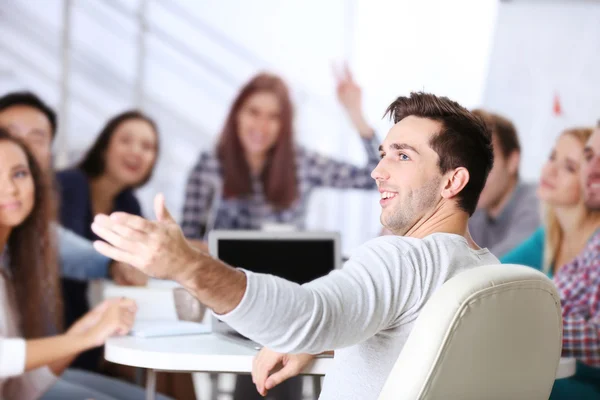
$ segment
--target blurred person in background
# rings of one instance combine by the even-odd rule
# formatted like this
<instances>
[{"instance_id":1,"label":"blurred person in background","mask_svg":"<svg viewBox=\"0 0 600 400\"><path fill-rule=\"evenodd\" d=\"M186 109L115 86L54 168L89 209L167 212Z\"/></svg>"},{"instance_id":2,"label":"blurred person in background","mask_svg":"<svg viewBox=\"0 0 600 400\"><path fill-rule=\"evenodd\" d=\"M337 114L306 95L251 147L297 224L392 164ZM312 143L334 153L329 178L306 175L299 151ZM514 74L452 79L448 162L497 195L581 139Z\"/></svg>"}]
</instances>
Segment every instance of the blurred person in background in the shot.
<instances>
[{"instance_id":1,"label":"blurred person in background","mask_svg":"<svg viewBox=\"0 0 600 400\"><path fill-rule=\"evenodd\" d=\"M520 145L516 129L511 121L497 114L478 109L472 112L481 117L487 124L492 133L494 152L494 165L489 175L479 201L477 210L469 221L469 230L474 240L482 247L487 247L496 257L501 257L529 237L540 225L540 217L539 204L536 194L536 185L522 183L519 178L519 168L521 153Z\"/></svg>"},{"instance_id":2,"label":"blurred person in background","mask_svg":"<svg viewBox=\"0 0 600 400\"><path fill-rule=\"evenodd\" d=\"M310 194L316 187L351 188L375 190L376 186L370 175L379 160L378 139L364 117L362 109L362 92L347 67L337 77L337 92L338 98L363 142L368 161L365 166L359 167L332 159L297 146L293 123L294 109L286 83L278 76L265 73L258 74L243 86L235 99L227 116L216 148L212 151L201 154L188 179L185 198L182 227L186 237L206 251L207 247L203 241L210 229L234 229L261 230L265 224L282 224L302 228ZM279 387L269 395L276 399L300 399L302 395L302 382L300 378L296 378ZM260 399L250 376L238 375L234 399L239 400Z\"/></svg>"},{"instance_id":3,"label":"blurred person in background","mask_svg":"<svg viewBox=\"0 0 600 400\"><path fill-rule=\"evenodd\" d=\"M186 237L194 239L204 239L207 229L207 223L216 229L261 229L265 223L287 224L302 228L308 199L313 188L322 187L372 189L376 188L369 175L378 161L378 142L373 130L365 120L361 105L362 92L347 69L338 77L337 88L338 98L363 142L368 160L367 165L360 167L334 160L307 150L297 145L293 123L294 111L287 85L280 77L266 73L258 74L242 87L228 114L216 148L212 151L201 154L198 161L188 178L182 224Z\"/></svg>"},{"instance_id":4,"label":"blurred person in background","mask_svg":"<svg viewBox=\"0 0 600 400\"><path fill-rule=\"evenodd\" d=\"M551 155L542 172L538 194L546 209L544 225L521 245L501 258L501 262L528 265L541 270L553 279L561 298L563 317L563 357L577 358L576 376L555 381L550 400L583 399L600 399L600 191L596 186L600 180L600 128L594 134L592 129L567 129L559 138Z\"/></svg>"},{"instance_id":5,"label":"blurred person in background","mask_svg":"<svg viewBox=\"0 0 600 400\"><path fill-rule=\"evenodd\" d=\"M600 224L600 214L589 210L584 203L583 187L581 183L581 171L584 160L583 155L584 147L593 130L589 128L566 129L559 137L548 160L543 167L537 194L545 210L543 227L539 228L528 238L501 258L501 262L528 265L546 273L552 277L559 268L571 261L581 252Z\"/></svg>"},{"instance_id":6,"label":"blurred person in background","mask_svg":"<svg viewBox=\"0 0 600 400\"><path fill-rule=\"evenodd\" d=\"M54 197L48 176L43 173L29 150L24 143L0 127L0 247L3 251L0 257L0 373L0 399L34 400L40 398L47 400L61 400L93 398L97 400L144 399L144 393L141 388L94 374L67 369L75 356L82 351L103 345L106 339L115 334L126 334L132 326L136 309L135 302L125 299L115 299L106 301L74 323L64 334L54 335L62 326L59 275L53 240Z\"/></svg>"},{"instance_id":7,"label":"blurred person in background","mask_svg":"<svg viewBox=\"0 0 600 400\"><path fill-rule=\"evenodd\" d=\"M52 143L56 135L57 123L56 113L34 93L28 92L12 92L0 97L0 126L4 127L13 135L23 140L33 154L41 168L54 180L54 175L52 169L52 155L51 151ZM55 232L57 236L61 273L63 277L79 280L85 280L105 278L110 276L117 282L121 284L136 284L139 275L134 273L132 268L121 263L115 262L95 252L89 241L60 226L56 226Z\"/></svg>"},{"instance_id":8,"label":"blurred person in background","mask_svg":"<svg viewBox=\"0 0 600 400\"><path fill-rule=\"evenodd\" d=\"M95 215L121 211L136 215L141 215L141 207L134 193L135 189L145 184L151 177L157 159L159 140L157 127L153 120L139 111L126 111L109 120L81 162L74 168L57 173L57 177L60 194L59 218L62 226L90 241L97 240L96 235L91 231L90 226ZM89 311L88 294L88 282L65 277L62 282L64 298L65 322L69 325ZM97 372L102 354L100 349L94 349L79 356L73 366ZM139 282L145 284L146 276L137 272Z\"/></svg>"}]
</instances>

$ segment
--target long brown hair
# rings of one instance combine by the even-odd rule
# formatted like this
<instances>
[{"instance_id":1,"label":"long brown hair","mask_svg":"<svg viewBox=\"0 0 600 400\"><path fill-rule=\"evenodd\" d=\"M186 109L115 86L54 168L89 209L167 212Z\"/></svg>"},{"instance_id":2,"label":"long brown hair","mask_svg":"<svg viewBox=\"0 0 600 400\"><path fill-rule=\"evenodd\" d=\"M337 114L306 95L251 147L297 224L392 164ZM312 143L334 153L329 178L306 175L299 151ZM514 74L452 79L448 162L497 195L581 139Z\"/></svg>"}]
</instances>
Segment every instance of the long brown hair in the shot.
<instances>
[{"instance_id":1,"label":"long brown hair","mask_svg":"<svg viewBox=\"0 0 600 400\"><path fill-rule=\"evenodd\" d=\"M555 209L551 206L545 205L544 209L545 213L544 218L546 234L545 235L543 266L543 271L547 273L552 267L558 255L561 243L564 238L564 234L557 217ZM566 135L570 135L579 140L583 148L593 132L593 128L578 128L568 129L562 132L561 136ZM587 210L588 218L596 219L600 218L600 212Z\"/></svg>"},{"instance_id":2,"label":"long brown hair","mask_svg":"<svg viewBox=\"0 0 600 400\"><path fill-rule=\"evenodd\" d=\"M277 98L280 106L280 131L276 143L269 152L262 176L263 185L266 199L275 207L281 209L288 207L297 199L296 162L294 148L293 115L293 107L287 86L283 80L277 76L265 73L261 73L252 78L248 83L244 85L235 99L227 117L217 147L217 155L223 169L224 181L223 194L225 198L231 198L242 197L250 194L252 189L250 171L238 133L237 118L240 110L249 97L258 92L266 92L274 94Z\"/></svg>"},{"instance_id":3,"label":"long brown hair","mask_svg":"<svg viewBox=\"0 0 600 400\"><path fill-rule=\"evenodd\" d=\"M11 231L7 245L9 260L9 266L12 276L21 323L23 335L27 338L33 338L45 336L62 331L62 314L61 295L59 283L59 273L55 248L55 244L52 239L51 222L55 220L55 202L49 176L42 171L29 150L20 140L12 136L4 129L0 128L0 142L7 141L17 144L25 152L34 184L35 194L35 202L32 211L22 223Z\"/></svg>"}]
</instances>

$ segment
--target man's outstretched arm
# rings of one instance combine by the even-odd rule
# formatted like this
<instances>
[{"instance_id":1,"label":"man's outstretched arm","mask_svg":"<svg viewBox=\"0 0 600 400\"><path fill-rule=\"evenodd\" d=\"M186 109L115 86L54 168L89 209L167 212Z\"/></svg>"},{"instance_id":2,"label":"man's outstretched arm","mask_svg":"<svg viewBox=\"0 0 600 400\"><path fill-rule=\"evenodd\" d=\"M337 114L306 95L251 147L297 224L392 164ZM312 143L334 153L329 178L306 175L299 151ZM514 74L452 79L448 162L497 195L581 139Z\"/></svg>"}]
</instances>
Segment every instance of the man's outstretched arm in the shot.
<instances>
[{"instance_id":1,"label":"man's outstretched arm","mask_svg":"<svg viewBox=\"0 0 600 400\"><path fill-rule=\"evenodd\" d=\"M93 226L94 232L109 243L95 242L98 251L114 259L128 263L155 277L176 280L239 332L260 343L281 352L303 352L316 353L355 344L390 326L405 308L410 298L412 279L403 279L398 254L387 261L382 255L392 251L388 242L380 242L381 248L367 247L347 263L345 268L303 286L273 276L246 272L230 267L188 244L179 228L164 207L164 199L158 196L155 206L158 221L153 222L134 216L119 213L111 216L97 216Z\"/></svg>"}]
</instances>

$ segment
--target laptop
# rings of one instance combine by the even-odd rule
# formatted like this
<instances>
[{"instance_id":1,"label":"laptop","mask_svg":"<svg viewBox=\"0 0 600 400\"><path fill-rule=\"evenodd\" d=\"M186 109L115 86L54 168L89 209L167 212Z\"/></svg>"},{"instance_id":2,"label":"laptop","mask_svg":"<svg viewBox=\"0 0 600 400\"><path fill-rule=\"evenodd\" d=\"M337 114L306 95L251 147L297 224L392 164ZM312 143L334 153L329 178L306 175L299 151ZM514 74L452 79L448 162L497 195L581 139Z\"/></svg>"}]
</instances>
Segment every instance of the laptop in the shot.
<instances>
[{"instance_id":1,"label":"laptop","mask_svg":"<svg viewBox=\"0 0 600 400\"><path fill-rule=\"evenodd\" d=\"M326 275L333 270L341 267L342 260L340 246L340 237L338 232L296 231L238 231L214 230L209 233L208 241L210 254L232 266L241 268L254 272L274 275L299 284L304 284ZM244 345L260 349L260 345L244 337L213 314L211 318L212 331Z\"/></svg>"}]
</instances>

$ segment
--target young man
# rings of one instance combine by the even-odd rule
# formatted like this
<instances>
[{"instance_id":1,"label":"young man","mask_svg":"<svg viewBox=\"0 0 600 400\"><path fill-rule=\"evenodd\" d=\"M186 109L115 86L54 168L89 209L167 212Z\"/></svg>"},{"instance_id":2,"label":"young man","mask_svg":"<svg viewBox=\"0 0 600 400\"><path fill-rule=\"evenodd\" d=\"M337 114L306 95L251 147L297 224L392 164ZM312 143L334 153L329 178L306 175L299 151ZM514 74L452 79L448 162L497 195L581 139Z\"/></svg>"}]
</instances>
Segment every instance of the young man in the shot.
<instances>
[{"instance_id":1,"label":"young man","mask_svg":"<svg viewBox=\"0 0 600 400\"><path fill-rule=\"evenodd\" d=\"M423 93L414 93L409 97L399 97L388 109L395 123L381 147L381 161L372 173L381 194L382 224L395 234L379 237L361 246L342 269L302 286L275 277L232 268L187 243L180 229L165 209L163 196L158 196L155 204L156 222L121 213L110 216L97 216L92 226L93 231L107 241L93 244L98 251L109 257L132 264L152 276L175 279L240 333L276 351L314 353L335 349L335 366L327 375L321 398L326 399L376 399L412 328L421 309L429 298L444 282L464 270L500 262L489 251L478 247L469 236L467 221L474 210L493 161L490 133L483 122L457 103L445 98Z\"/></svg>"},{"instance_id":2,"label":"young man","mask_svg":"<svg viewBox=\"0 0 600 400\"><path fill-rule=\"evenodd\" d=\"M492 139L494 154L494 166L490 172L485 186L481 194L477 208L469 222L469 229L473 238L480 246L488 248L496 257L501 257L529 237L540 225L540 217L539 202L536 196L536 185L523 183L519 181L520 146L516 130L512 122L500 115L478 109L472 112L483 119L492 133Z\"/></svg>"}]
</instances>

